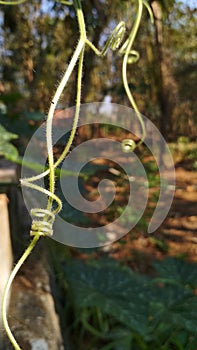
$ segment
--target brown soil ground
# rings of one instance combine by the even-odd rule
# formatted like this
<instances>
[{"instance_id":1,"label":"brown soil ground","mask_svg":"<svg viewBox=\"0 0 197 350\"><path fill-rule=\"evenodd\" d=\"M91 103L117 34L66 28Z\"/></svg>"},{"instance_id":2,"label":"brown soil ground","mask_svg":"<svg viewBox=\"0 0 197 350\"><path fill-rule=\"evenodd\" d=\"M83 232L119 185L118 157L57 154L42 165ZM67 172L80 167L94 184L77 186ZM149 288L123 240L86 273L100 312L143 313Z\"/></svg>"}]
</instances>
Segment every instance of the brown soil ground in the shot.
<instances>
[{"instance_id":1,"label":"brown soil ground","mask_svg":"<svg viewBox=\"0 0 197 350\"><path fill-rule=\"evenodd\" d=\"M113 257L119 257L122 260L128 260L133 267L144 272L148 267L150 262L155 259L160 259L168 255L186 258L191 261L197 262L197 173L187 170L182 167L178 167L176 170L176 189L174 199L170 210L168 216L159 229L154 234L149 237L144 236L138 232L135 237L125 237L126 243L119 247L119 251L117 256L116 252L112 253Z\"/></svg>"},{"instance_id":2,"label":"brown soil ground","mask_svg":"<svg viewBox=\"0 0 197 350\"><path fill-rule=\"evenodd\" d=\"M142 273L152 273L151 262L156 259L161 259L167 256L173 256L186 259L190 261L197 262L197 172L191 171L187 162L176 166L176 189L173 202L171 208L167 217L163 223L156 232L148 236L137 227L120 240L109 246L93 254L94 257L98 257L98 255L103 254L103 251L108 253L112 257L130 266L135 270ZM80 257L86 259L88 255L79 253Z\"/></svg>"}]
</instances>

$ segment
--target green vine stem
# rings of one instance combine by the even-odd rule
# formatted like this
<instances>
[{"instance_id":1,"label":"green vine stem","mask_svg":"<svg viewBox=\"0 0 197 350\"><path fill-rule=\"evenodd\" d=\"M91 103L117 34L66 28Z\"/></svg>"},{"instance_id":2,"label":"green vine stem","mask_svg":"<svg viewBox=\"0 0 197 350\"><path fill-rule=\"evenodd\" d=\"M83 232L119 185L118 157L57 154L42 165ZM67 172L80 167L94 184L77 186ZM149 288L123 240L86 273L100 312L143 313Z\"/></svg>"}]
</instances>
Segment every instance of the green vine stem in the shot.
<instances>
[{"instance_id":1,"label":"green vine stem","mask_svg":"<svg viewBox=\"0 0 197 350\"><path fill-rule=\"evenodd\" d=\"M47 204L46 208L35 208L31 210L32 220L32 224L30 234L33 238L28 247L14 268L10 276L5 289L3 298L2 313L3 323L9 339L15 350L21 350L14 337L8 324L6 311L9 292L14 278L22 265L30 254L41 236L49 236L53 234L53 224L55 219L55 215L62 209L62 203L58 196L55 195L55 172L58 166L66 156L73 141L77 128L80 110L81 98L82 74L83 69L84 53L87 44L98 56L104 56L110 47L113 50L119 50L119 54L123 55L122 72L123 83L126 93L140 123L142 130L142 136L139 143L132 145L133 149L143 141L145 137L145 127L136 103L129 88L127 76L127 68L128 64L137 62L140 54L132 49L142 18L143 6L147 8L152 21L153 18L151 9L146 0L137 0L138 4L137 15L133 27L127 40L121 45L125 32L126 27L124 22L120 22L116 27L108 39L102 50L100 52L87 37L84 16L81 5L81 0L73 0L73 2L62 0L57 1L67 5L74 5L77 16L80 35L78 43L68 66L59 84L51 103L46 122L46 141L48 157L48 169L38 175L26 178L20 180L22 185L42 193L47 196ZM78 63L77 74L76 105L72 128L69 139L62 153L56 162L54 162L52 133L53 119L57 104L77 63ZM34 182L46 176L49 175L49 188L48 190L37 185ZM0 4L11 5L24 3L27 0L9 1L0 1ZM53 203L55 200L56 206L53 210Z\"/></svg>"},{"instance_id":2,"label":"green vine stem","mask_svg":"<svg viewBox=\"0 0 197 350\"><path fill-rule=\"evenodd\" d=\"M17 273L27 258L30 254L39 239L39 235L36 235L30 243L29 245L15 266L11 273L4 292L2 307L2 317L5 330L9 339L15 350L22 350L16 341L12 333L7 320L7 302L9 294L10 289L13 281Z\"/></svg>"},{"instance_id":3,"label":"green vine stem","mask_svg":"<svg viewBox=\"0 0 197 350\"><path fill-rule=\"evenodd\" d=\"M25 0L20 0L12 1L0 0L0 4L5 5L18 5L23 3L27 1Z\"/></svg>"}]
</instances>

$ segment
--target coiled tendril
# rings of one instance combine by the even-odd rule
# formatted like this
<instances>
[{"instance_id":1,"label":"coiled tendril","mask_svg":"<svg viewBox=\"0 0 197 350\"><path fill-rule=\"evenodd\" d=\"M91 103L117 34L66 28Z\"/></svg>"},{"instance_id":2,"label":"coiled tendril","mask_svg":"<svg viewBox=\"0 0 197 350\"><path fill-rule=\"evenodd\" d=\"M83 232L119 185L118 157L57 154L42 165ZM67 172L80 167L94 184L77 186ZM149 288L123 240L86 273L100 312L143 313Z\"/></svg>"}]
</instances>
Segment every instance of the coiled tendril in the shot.
<instances>
[{"instance_id":1,"label":"coiled tendril","mask_svg":"<svg viewBox=\"0 0 197 350\"><path fill-rule=\"evenodd\" d=\"M48 203L47 208L43 209L44 208L35 208L31 209L32 222L30 234L32 236L36 235L43 236L52 236L53 232L53 225L55 218L55 214L56 214L60 211L62 207L62 203L58 196L55 195L55 194L48 190L37 185L32 183L34 181L41 176L36 176L34 177L22 179L20 180L21 184L27 187L31 188L40 192L48 196L48 197L51 201L51 204L48 199ZM53 199L55 201L57 205L56 209L52 210L51 211L52 203L51 205Z\"/></svg>"},{"instance_id":2,"label":"coiled tendril","mask_svg":"<svg viewBox=\"0 0 197 350\"><path fill-rule=\"evenodd\" d=\"M126 31L126 27L125 22L121 21L115 28L110 35L107 40L102 50L98 50L92 43L92 42L87 39L86 42L91 49L95 52L97 56L101 56L101 57L105 56L109 49L111 49L115 51L119 49L119 54L123 55L126 53L126 49L128 45L128 39L127 39L120 49L120 46L122 42ZM132 64L130 63L135 63L139 60L140 56L138 52L134 50L130 50L129 52L129 56L127 62L127 63Z\"/></svg>"},{"instance_id":3,"label":"coiled tendril","mask_svg":"<svg viewBox=\"0 0 197 350\"><path fill-rule=\"evenodd\" d=\"M86 38L86 42L91 49L95 52L97 56L104 56L110 48L114 51L118 49L124 37L124 36L126 29L125 23L122 20L115 28L107 40L102 50L98 50L94 45L92 42L87 39Z\"/></svg>"},{"instance_id":4,"label":"coiled tendril","mask_svg":"<svg viewBox=\"0 0 197 350\"><path fill-rule=\"evenodd\" d=\"M30 233L31 236L39 235L46 236L52 236L53 234L53 229L52 229L55 218L55 214L52 212L46 209L38 208L33 208L35 209L31 209L31 215L33 220L32 223Z\"/></svg>"}]
</instances>

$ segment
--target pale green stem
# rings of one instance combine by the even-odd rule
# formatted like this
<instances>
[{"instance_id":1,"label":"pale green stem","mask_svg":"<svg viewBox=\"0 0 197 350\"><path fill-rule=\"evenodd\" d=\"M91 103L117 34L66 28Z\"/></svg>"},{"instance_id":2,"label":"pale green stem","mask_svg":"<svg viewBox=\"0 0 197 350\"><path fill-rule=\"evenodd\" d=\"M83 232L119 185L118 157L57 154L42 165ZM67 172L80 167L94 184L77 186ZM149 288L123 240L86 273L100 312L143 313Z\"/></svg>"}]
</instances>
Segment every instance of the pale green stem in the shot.
<instances>
[{"instance_id":1,"label":"pale green stem","mask_svg":"<svg viewBox=\"0 0 197 350\"><path fill-rule=\"evenodd\" d=\"M18 5L23 3L27 1L28 0L24 0L10 1L6 1L0 0L0 4L5 5Z\"/></svg>"},{"instance_id":2,"label":"pale green stem","mask_svg":"<svg viewBox=\"0 0 197 350\"><path fill-rule=\"evenodd\" d=\"M70 136L68 141L64 150L57 161L54 166L55 168L57 162L57 166L63 160L68 152L73 141L78 123L80 108L81 94L82 76L83 59L84 55L84 48L83 48L80 54L79 60L78 73L77 85L77 89L76 106L74 119L72 128Z\"/></svg>"},{"instance_id":3,"label":"pale green stem","mask_svg":"<svg viewBox=\"0 0 197 350\"><path fill-rule=\"evenodd\" d=\"M81 36L75 52L67 69L64 76L61 81L52 100L47 119L46 130L46 138L48 154L49 170L49 191L54 194L55 186L55 182L54 161L52 143L52 123L54 115L55 110L60 97L76 64L78 58L80 58L79 62L78 73L77 96L76 110L75 113L74 122L69 140L62 154L56 163L59 164L63 159L66 155L73 141L78 121L80 105L81 91L82 68L83 62L83 55L85 44L86 36L85 23L83 13L81 7L80 1L74 0L74 4L76 9L79 27ZM48 199L47 209L50 210L52 206L53 198L50 196Z\"/></svg>"},{"instance_id":4,"label":"pale green stem","mask_svg":"<svg viewBox=\"0 0 197 350\"><path fill-rule=\"evenodd\" d=\"M63 0L55 0L63 4L71 6L69 5L73 5L73 3L69 1Z\"/></svg>"},{"instance_id":5,"label":"pale green stem","mask_svg":"<svg viewBox=\"0 0 197 350\"><path fill-rule=\"evenodd\" d=\"M77 84L77 85L76 108L71 133L68 141L63 152L57 161L54 165L55 169L62 161L65 157L68 152L73 141L78 123L80 109L81 99L82 74L83 68L83 64L84 54L86 39L86 32L84 18L82 10L80 4L77 0L74 0L74 2L76 9L79 27L80 29L80 39L78 44L79 48L78 52L76 49L75 53L72 58L75 63L72 69L73 71L74 66L75 66L78 59L79 59L78 67Z\"/></svg>"},{"instance_id":6,"label":"pale green stem","mask_svg":"<svg viewBox=\"0 0 197 350\"><path fill-rule=\"evenodd\" d=\"M47 134L47 147L49 155L49 169L44 172L40 174L27 179L25 180L31 181L35 181L40 179L44 177L50 173L51 174L54 170L62 161L65 157L68 152L71 145L73 141L78 121L80 105L81 87L82 74L83 58L83 54L85 46L86 40L86 35L85 24L83 14L81 8L76 8L78 20L81 36L79 42L76 48L71 60L63 77L53 98L49 111L47 118L46 132ZM62 154L59 158L54 164L53 160L52 139L52 123L55 110L60 97L69 79L78 60L79 58L78 77L77 89L76 106L75 115L72 128L70 137ZM52 175L50 187L50 191L54 189L54 175ZM51 183L53 178L53 184Z\"/></svg>"},{"instance_id":7,"label":"pale green stem","mask_svg":"<svg viewBox=\"0 0 197 350\"><path fill-rule=\"evenodd\" d=\"M13 346L15 350L22 350L16 341L10 329L7 319L7 302L11 286L14 279L17 273L35 246L40 237L39 235L35 235L33 239L28 247L12 271L4 291L2 306L2 317L4 326L11 343Z\"/></svg>"},{"instance_id":8,"label":"pale green stem","mask_svg":"<svg viewBox=\"0 0 197 350\"><path fill-rule=\"evenodd\" d=\"M78 44L73 56L67 69L59 85L51 103L51 104L48 115L46 125L46 133L47 145L48 153L49 169L48 173L50 173L50 184L49 189L52 194L54 192L55 180L54 168L58 166L61 162L63 160L59 158L57 162L54 164L53 152L52 139L52 125L54 113L58 102L61 95L70 77L82 50L84 47L84 40L80 39ZM49 202L47 208L50 209L52 204L50 199L49 197ZM42 175L43 178L43 173L39 175L35 178L40 179ZM72 136L72 140L70 140L72 144L74 136L73 134ZM66 147L68 153L68 147ZM47 172L48 171L44 172L46 174ZM65 155L65 150L64 153Z\"/></svg>"},{"instance_id":9,"label":"pale green stem","mask_svg":"<svg viewBox=\"0 0 197 350\"><path fill-rule=\"evenodd\" d=\"M128 42L125 51L122 67L122 75L124 87L129 100L136 114L141 126L142 130L142 136L140 141L138 145L142 143L144 140L146 133L144 123L136 103L131 92L128 84L127 73L127 69L129 57L130 53L131 55L131 50L139 28L141 20L143 8L143 2L142 0L138 0L138 6L137 17L130 35L128 39ZM124 50L125 45L124 44L120 50L120 52Z\"/></svg>"},{"instance_id":10,"label":"pale green stem","mask_svg":"<svg viewBox=\"0 0 197 350\"><path fill-rule=\"evenodd\" d=\"M21 182L22 186L23 184L24 186L38 191L41 192L56 201L58 206L57 207L53 212L54 214L58 213L61 209L62 207L62 203L58 196L57 196L53 193L50 192L50 191L35 184L30 183L24 179L22 179Z\"/></svg>"}]
</instances>

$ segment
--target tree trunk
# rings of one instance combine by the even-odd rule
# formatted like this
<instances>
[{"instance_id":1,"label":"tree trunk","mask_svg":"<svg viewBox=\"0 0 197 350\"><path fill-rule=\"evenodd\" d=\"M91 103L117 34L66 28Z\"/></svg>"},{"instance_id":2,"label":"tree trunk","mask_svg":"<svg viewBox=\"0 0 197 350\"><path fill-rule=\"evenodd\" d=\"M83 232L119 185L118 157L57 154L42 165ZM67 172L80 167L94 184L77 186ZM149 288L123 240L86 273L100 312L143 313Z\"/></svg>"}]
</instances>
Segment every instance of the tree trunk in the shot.
<instances>
[{"instance_id":1,"label":"tree trunk","mask_svg":"<svg viewBox=\"0 0 197 350\"><path fill-rule=\"evenodd\" d=\"M168 98L165 87L165 72L166 68L164 56L163 51L163 35L162 14L162 10L161 6L157 0L151 1L151 5L154 17L155 33L155 53L156 57L155 64L155 77L156 75L155 81L157 93L157 97L158 103L160 110L160 130L164 137L167 138L167 132L169 128L170 119Z\"/></svg>"}]
</instances>

